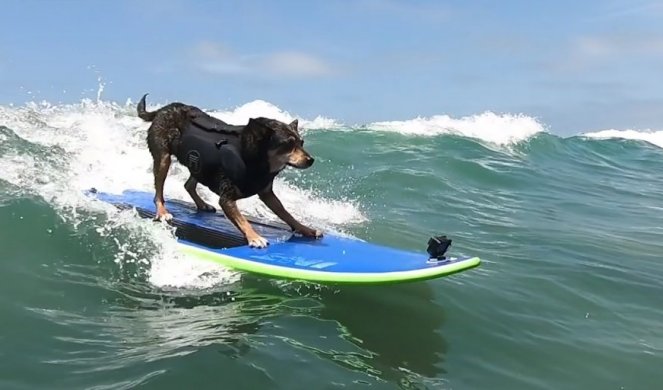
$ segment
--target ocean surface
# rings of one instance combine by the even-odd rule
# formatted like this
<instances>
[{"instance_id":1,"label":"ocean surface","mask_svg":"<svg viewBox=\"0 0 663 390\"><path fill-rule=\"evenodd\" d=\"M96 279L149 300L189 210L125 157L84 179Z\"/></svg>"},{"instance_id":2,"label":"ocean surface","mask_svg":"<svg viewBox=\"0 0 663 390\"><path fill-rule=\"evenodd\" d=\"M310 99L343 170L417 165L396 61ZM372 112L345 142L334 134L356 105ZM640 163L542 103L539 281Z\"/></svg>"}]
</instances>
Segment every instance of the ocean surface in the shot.
<instances>
[{"instance_id":1,"label":"ocean surface","mask_svg":"<svg viewBox=\"0 0 663 390\"><path fill-rule=\"evenodd\" d=\"M338 287L263 278L184 258L176 252L172 232L166 227L85 198L81 191L93 187L114 193L127 189L152 190L151 159L145 143L147 124L135 116L135 102L115 103L98 99L70 105L42 102L0 108L0 389L426 389L660 389L663 385L663 131L643 129L601 131L560 138L534 117L486 112L462 118L444 115L393 122L345 124L331 118L299 118L308 149L316 158L316 165L305 171L289 170L278 179L274 189L291 212L312 226L396 247L423 251L429 236L443 232L453 238L452 254L481 256L483 263L479 268L445 278L410 284L373 287ZM289 121L298 116L261 100L238 107L206 110L229 123L242 124L254 115ZM187 174L175 163L166 184L166 197L188 200L183 184ZM270 219L275 217L253 197L238 203L245 214ZM205 189L203 196L215 204L215 197Z\"/></svg>"}]
</instances>

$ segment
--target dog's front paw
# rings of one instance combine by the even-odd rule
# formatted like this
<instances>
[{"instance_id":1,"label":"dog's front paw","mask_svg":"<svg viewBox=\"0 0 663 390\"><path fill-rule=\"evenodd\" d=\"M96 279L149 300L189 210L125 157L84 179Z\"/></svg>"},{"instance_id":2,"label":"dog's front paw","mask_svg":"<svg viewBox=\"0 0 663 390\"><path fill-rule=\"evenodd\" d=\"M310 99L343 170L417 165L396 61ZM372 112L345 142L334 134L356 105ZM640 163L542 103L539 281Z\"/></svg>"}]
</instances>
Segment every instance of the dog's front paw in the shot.
<instances>
[{"instance_id":1,"label":"dog's front paw","mask_svg":"<svg viewBox=\"0 0 663 390\"><path fill-rule=\"evenodd\" d=\"M171 214L168 212L164 212L162 213L158 213L154 219L155 221L168 222L172 220L173 218L172 214Z\"/></svg>"},{"instance_id":2,"label":"dog's front paw","mask_svg":"<svg viewBox=\"0 0 663 390\"><path fill-rule=\"evenodd\" d=\"M295 233L296 232L306 237L312 238L316 238L317 239L323 237L323 235L322 231L315 229L313 229L303 225L301 225L295 229Z\"/></svg>"},{"instance_id":3,"label":"dog's front paw","mask_svg":"<svg viewBox=\"0 0 663 390\"><path fill-rule=\"evenodd\" d=\"M254 236L256 237L247 238L250 247L259 248L264 248L269 245L268 241L262 237L258 235Z\"/></svg>"}]
</instances>

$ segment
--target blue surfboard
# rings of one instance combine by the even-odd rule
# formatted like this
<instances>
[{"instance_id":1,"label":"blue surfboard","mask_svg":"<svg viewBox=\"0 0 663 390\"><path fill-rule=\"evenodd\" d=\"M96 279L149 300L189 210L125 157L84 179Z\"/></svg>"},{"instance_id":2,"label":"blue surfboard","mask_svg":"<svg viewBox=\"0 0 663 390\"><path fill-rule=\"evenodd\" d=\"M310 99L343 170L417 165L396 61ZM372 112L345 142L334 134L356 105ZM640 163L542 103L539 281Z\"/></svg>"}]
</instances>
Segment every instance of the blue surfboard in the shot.
<instances>
[{"instance_id":1,"label":"blue surfboard","mask_svg":"<svg viewBox=\"0 0 663 390\"><path fill-rule=\"evenodd\" d=\"M213 213L198 212L192 203L169 199L165 204L173 217L171 223L175 228L179 249L188 257L214 262L232 269L260 274L273 277L331 283L369 284L378 283L397 283L436 278L456 273L478 266L480 258L469 256L459 257L433 258L426 252L415 252L377 245L356 239L327 234L321 239L304 238L293 234L287 226L250 220L255 230L271 243L266 249L251 248L243 236L221 212ZM89 194L99 200L112 204L121 209L135 209L141 217L154 218L155 212L152 193L128 190L120 194L103 193L92 189Z\"/></svg>"}]
</instances>

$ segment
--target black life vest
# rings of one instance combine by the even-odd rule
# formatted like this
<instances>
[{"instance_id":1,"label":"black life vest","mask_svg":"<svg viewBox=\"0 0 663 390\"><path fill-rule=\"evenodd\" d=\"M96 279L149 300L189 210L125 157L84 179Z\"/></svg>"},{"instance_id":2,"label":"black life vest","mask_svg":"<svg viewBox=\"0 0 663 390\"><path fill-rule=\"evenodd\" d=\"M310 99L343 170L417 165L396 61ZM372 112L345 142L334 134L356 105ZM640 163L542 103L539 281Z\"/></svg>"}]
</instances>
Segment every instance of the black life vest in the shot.
<instances>
[{"instance_id":1,"label":"black life vest","mask_svg":"<svg viewBox=\"0 0 663 390\"><path fill-rule=\"evenodd\" d=\"M246 166L240 152L241 148L240 135L243 126L233 126L199 111L192 114L182 130L175 154L179 162L187 166L192 176L199 182L218 194L220 189L221 180L226 177L239 189L244 197L253 195L264 189L275 177L277 173L261 172L255 172Z\"/></svg>"}]
</instances>

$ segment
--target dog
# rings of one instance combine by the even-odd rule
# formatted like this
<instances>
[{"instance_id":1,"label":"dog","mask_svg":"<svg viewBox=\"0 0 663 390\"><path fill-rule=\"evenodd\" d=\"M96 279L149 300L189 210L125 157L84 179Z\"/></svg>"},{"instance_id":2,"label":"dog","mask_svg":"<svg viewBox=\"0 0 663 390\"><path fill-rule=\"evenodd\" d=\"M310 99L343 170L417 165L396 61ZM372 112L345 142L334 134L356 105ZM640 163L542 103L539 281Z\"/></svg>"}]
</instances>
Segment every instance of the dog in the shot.
<instances>
[{"instance_id":1,"label":"dog","mask_svg":"<svg viewBox=\"0 0 663 390\"><path fill-rule=\"evenodd\" d=\"M303 148L304 142L299 133L297 119L289 124L263 117L251 118L245 126L233 126L207 114L197 107L177 102L171 103L153 112L146 111L146 93L137 104L137 116L151 124L147 132L147 145L153 159L153 167L155 191L156 220L171 220L172 216L165 207L164 186L173 155L189 169L190 176L184 186L200 212L215 212L216 208L206 203L198 194L196 188L199 182L219 196L219 204L225 215L242 233L251 247L264 248L269 242L257 233L237 208L236 201L257 194L263 203L296 232L306 237L322 238L322 232L304 225L295 219L284 207L273 191L273 179L287 166L302 169L310 168L315 159Z\"/></svg>"}]
</instances>

